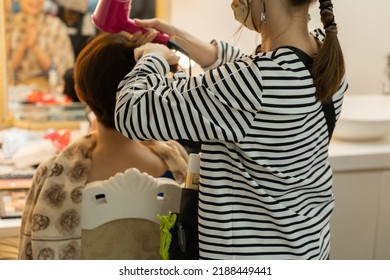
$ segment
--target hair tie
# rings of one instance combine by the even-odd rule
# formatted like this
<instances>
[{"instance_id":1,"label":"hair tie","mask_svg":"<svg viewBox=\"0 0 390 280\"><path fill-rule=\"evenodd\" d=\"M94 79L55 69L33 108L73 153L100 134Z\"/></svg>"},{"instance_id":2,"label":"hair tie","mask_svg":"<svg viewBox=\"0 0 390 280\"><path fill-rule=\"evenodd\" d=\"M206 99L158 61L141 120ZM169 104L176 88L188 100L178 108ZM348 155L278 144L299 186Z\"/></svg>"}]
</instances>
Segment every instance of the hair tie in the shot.
<instances>
[{"instance_id":1,"label":"hair tie","mask_svg":"<svg viewBox=\"0 0 390 280\"><path fill-rule=\"evenodd\" d=\"M331 0L327 0L323 1L320 1L320 15L322 16L325 14L331 14L331 20L327 21L329 22L324 23L324 28L326 32L333 32L337 33L337 26L333 12L333 5Z\"/></svg>"},{"instance_id":2,"label":"hair tie","mask_svg":"<svg viewBox=\"0 0 390 280\"><path fill-rule=\"evenodd\" d=\"M326 26L324 26L324 28L327 33L329 32L333 32L337 34L338 32L337 25L338 24L334 23Z\"/></svg>"},{"instance_id":3,"label":"hair tie","mask_svg":"<svg viewBox=\"0 0 390 280\"><path fill-rule=\"evenodd\" d=\"M330 7L333 11L333 5L331 0L326 0L320 1L322 0L318 1L320 2L320 10L322 10L326 7Z\"/></svg>"}]
</instances>

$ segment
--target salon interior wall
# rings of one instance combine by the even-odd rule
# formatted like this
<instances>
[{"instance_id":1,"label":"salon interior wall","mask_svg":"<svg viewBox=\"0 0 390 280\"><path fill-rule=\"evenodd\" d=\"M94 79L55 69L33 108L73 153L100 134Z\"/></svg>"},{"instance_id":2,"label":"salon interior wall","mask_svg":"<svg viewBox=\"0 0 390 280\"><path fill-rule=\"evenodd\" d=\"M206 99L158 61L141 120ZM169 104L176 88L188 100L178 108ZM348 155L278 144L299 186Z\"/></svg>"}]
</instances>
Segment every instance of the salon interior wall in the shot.
<instances>
[{"instance_id":1,"label":"salon interior wall","mask_svg":"<svg viewBox=\"0 0 390 280\"><path fill-rule=\"evenodd\" d=\"M348 80L350 85L349 92L355 94L380 93L387 57L390 53L390 0L382 0L369 1L361 0L333 0L336 19L339 27L339 38L344 51ZM251 31L243 31L240 36L234 34L240 25L233 18L233 14L230 7L231 0L171 0L172 4L170 19L172 23L207 41L215 38L228 41L238 46L249 54L261 40ZM318 3L310 11L312 19L310 23L311 28L322 26L319 19L318 10Z\"/></svg>"}]
</instances>

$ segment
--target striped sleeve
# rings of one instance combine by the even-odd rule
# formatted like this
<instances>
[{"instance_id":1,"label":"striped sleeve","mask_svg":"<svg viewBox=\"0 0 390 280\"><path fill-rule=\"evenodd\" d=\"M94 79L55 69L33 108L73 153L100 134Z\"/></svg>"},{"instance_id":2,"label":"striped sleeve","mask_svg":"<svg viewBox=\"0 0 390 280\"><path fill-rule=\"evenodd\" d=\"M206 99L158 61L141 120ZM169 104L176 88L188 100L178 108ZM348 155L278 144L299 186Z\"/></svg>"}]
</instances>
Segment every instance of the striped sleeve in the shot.
<instances>
[{"instance_id":1,"label":"striped sleeve","mask_svg":"<svg viewBox=\"0 0 390 280\"><path fill-rule=\"evenodd\" d=\"M133 71L128 74L119 86L119 90L117 95L116 122L117 129L123 134L128 137L141 140L150 139L162 140L175 139L184 139L196 141L217 140L238 142L243 139L261 106L261 91L262 87L259 70L251 58L246 58L225 64L221 67L206 71L204 75L196 77L187 77L181 73L175 74L173 78L164 78L170 66L161 58L151 54L141 59Z\"/></svg>"},{"instance_id":2,"label":"striped sleeve","mask_svg":"<svg viewBox=\"0 0 390 280\"><path fill-rule=\"evenodd\" d=\"M227 43L222 41L217 41L215 40L211 42L217 47L217 59L212 65L205 67L203 67L203 70L207 71L208 70L213 69L224 64L228 62L232 62L236 60L244 55L239 48L234 47Z\"/></svg>"}]
</instances>

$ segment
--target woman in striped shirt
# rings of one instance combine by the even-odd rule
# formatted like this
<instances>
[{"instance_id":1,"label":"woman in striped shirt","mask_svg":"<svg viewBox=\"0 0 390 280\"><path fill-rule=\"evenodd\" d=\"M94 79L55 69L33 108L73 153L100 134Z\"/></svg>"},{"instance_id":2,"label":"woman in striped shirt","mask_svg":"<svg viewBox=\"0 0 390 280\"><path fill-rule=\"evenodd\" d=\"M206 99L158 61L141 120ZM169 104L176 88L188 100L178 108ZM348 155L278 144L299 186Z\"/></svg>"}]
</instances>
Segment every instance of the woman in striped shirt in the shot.
<instances>
[{"instance_id":1,"label":"woman in striped shirt","mask_svg":"<svg viewBox=\"0 0 390 280\"><path fill-rule=\"evenodd\" d=\"M205 68L205 73L195 77L187 77L181 72L168 79L169 65L177 63L178 59L174 53L162 45L146 44L135 50L137 65L120 83L117 96L116 113L116 127L125 136L136 139L186 139L202 142L199 203L199 251L201 259L328 259L330 251L330 235L329 220L334 204L332 192L332 172L328 158L328 147L333 125L340 114L343 96L347 88L343 57L337 37L337 27L334 20L332 1L320 1L320 11L325 31L308 32L308 12L313 0L233 0L231 5L236 19L245 26L260 33L263 42L253 55L245 55L234 47L222 42L214 41L210 44L204 43L182 30L156 19L136 22L143 27L156 29L167 34L190 53L190 57Z\"/></svg>"}]
</instances>

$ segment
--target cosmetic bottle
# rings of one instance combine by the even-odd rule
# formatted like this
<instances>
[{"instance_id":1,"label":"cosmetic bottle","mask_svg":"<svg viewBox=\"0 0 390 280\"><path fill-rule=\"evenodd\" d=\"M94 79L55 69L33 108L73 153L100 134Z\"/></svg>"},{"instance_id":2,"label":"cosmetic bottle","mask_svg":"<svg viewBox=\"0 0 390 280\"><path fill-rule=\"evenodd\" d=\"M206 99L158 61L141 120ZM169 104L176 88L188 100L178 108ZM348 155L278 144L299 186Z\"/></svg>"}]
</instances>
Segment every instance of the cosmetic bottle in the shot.
<instances>
[{"instance_id":1,"label":"cosmetic bottle","mask_svg":"<svg viewBox=\"0 0 390 280\"><path fill-rule=\"evenodd\" d=\"M200 189L199 188L200 158L200 154L192 153L189 155L189 159L188 166L184 188L196 190Z\"/></svg>"}]
</instances>

